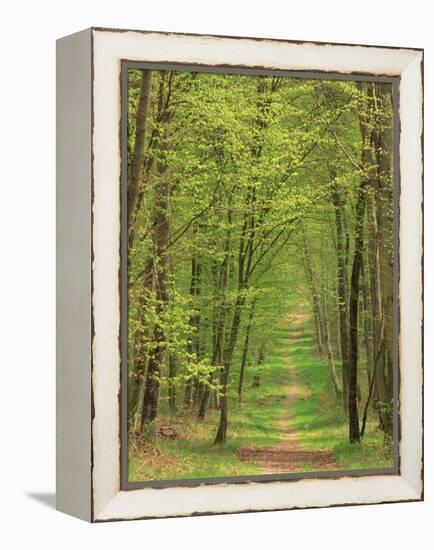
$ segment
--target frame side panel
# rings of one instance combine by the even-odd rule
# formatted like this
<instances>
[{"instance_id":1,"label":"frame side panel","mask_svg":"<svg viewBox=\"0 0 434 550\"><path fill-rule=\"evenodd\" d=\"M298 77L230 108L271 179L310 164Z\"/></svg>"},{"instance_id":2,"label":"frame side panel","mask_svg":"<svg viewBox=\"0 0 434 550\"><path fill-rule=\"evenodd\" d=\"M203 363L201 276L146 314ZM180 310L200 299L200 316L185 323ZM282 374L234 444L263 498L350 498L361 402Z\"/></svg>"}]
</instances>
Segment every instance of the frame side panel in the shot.
<instances>
[{"instance_id":1,"label":"frame side panel","mask_svg":"<svg viewBox=\"0 0 434 550\"><path fill-rule=\"evenodd\" d=\"M91 311L91 164L92 160L91 143L91 30L86 30L57 41L56 52L57 151L56 156L56 252L56 428L56 497L58 510L86 520L91 521L91 340L92 334Z\"/></svg>"},{"instance_id":2,"label":"frame side panel","mask_svg":"<svg viewBox=\"0 0 434 550\"><path fill-rule=\"evenodd\" d=\"M418 51L409 67L402 74L400 90L401 128L400 156L401 188L400 213L401 217L400 240L401 253L400 282L401 325L400 330L401 381L400 397L401 401L401 474L419 495L423 498L423 312L423 273L422 269L423 255L423 76L422 71L423 53Z\"/></svg>"}]
</instances>

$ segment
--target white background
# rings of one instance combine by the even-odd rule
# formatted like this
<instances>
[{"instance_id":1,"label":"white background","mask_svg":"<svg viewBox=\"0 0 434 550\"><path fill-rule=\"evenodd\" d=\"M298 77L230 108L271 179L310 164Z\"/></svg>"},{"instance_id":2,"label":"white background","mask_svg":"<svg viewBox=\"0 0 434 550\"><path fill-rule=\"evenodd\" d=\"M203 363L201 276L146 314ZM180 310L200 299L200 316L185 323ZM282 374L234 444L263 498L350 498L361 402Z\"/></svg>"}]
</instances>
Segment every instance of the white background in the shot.
<instances>
[{"instance_id":1,"label":"white background","mask_svg":"<svg viewBox=\"0 0 434 550\"><path fill-rule=\"evenodd\" d=\"M434 416L433 361L434 264L432 255L434 231L433 160L434 146L433 77L434 31L431 1L349 0L306 0L192 1L180 0L56 1L40 0L4 3L2 7L0 109L1 171L0 231L1 239L1 367L0 404L1 436L0 543L3 548L137 548L223 550L251 548L327 548L352 550L417 549L431 548L434 542L433 420ZM384 45L425 47L425 255L425 367L426 499L424 503L339 508L90 525L54 511L55 463L55 315L55 39L90 26L97 26Z\"/></svg>"}]
</instances>

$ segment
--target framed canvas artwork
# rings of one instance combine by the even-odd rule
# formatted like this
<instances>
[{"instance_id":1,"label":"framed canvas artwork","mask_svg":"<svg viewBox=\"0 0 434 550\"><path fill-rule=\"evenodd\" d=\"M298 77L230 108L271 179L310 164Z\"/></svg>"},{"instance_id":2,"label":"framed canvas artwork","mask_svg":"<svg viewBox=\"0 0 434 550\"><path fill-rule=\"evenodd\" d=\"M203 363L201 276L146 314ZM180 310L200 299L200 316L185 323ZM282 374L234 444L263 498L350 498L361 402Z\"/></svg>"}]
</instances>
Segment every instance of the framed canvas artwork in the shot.
<instances>
[{"instance_id":1,"label":"framed canvas artwork","mask_svg":"<svg viewBox=\"0 0 434 550\"><path fill-rule=\"evenodd\" d=\"M412 49L92 28L57 41L57 509L92 522L421 500L423 496L423 369L422 360L423 50Z\"/></svg>"}]
</instances>

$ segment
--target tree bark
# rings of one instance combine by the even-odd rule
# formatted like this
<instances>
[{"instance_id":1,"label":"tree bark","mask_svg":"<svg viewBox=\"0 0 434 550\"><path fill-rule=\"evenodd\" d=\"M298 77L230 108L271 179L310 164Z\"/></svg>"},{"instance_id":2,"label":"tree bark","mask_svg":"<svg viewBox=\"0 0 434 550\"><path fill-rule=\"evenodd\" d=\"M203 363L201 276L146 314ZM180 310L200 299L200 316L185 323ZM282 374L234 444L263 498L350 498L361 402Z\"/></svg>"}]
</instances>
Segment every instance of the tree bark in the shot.
<instances>
[{"instance_id":1,"label":"tree bark","mask_svg":"<svg viewBox=\"0 0 434 550\"><path fill-rule=\"evenodd\" d=\"M369 296L369 282L366 271L366 262L365 257L363 257L361 275L362 305L363 306L362 311L364 334L363 333L364 339L366 359L366 367L368 386L369 387L371 382L373 361L372 340L371 306Z\"/></svg>"},{"instance_id":2,"label":"tree bark","mask_svg":"<svg viewBox=\"0 0 434 550\"><path fill-rule=\"evenodd\" d=\"M238 258L238 284L234 310L228 342L223 355L223 370L221 382L222 388L222 394L220 398L220 419L218 428L214 443L219 444L226 442L228 408L227 395L230 369L233 355L237 341L240 323L248 289L248 284L251 271L254 248L255 230L255 222L251 210L256 198L254 187L249 186L246 193L246 197L244 218L240 236Z\"/></svg>"},{"instance_id":3,"label":"tree bark","mask_svg":"<svg viewBox=\"0 0 434 550\"><path fill-rule=\"evenodd\" d=\"M176 390L175 386L176 366L176 362L175 358L172 353L169 357L169 372L168 393L168 397L169 407L172 411L176 411Z\"/></svg>"},{"instance_id":4,"label":"tree bark","mask_svg":"<svg viewBox=\"0 0 434 550\"><path fill-rule=\"evenodd\" d=\"M360 442L360 434L358 410L358 320L359 288L363 249L364 216L366 200L366 192L365 185L362 184L359 190L356 204L355 235L355 246L351 277L349 311L350 309L349 354L348 394L349 430L349 439L351 443Z\"/></svg>"},{"instance_id":5,"label":"tree bark","mask_svg":"<svg viewBox=\"0 0 434 550\"><path fill-rule=\"evenodd\" d=\"M225 242L224 251L224 257L219 270L215 263L213 265L213 271L215 279L215 286L213 316L213 348L211 361L212 367L218 367L222 365L223 361L223 351L225 335L225 325L227 306L227 299L226 295L229 279L230 230L228 231ZM204 420L211 395L211 390L208 383L204 389L199 409L198 416L199 420ZM215 408L220 408L220 399L218 389L213 390L213 399ZM215 384L217 380L217 372L212 373L209 383ZM228 216L228 221L231 222L231 214L229 211Z\"/></svg>"},{"instance_id":6,"label":"tree bark","mask_svg":"<svg viewBox=\"0 0 434 550\"><path fill-rule=\"evenodd\" d=\"M143 278L143 287L139 302L138 313L139 319L142 329L134 338L135 350L133 361L134 361L134 369L136 382L134 390L135 413L133 420L133 431L139 433L141 428L141 420L146 382L146 377L148 353L147 346L149 343L152 331L145 318L146 311L151 306L152 294L154 287L154 258L151 253L146 260Z\"/></svg>"},{"instance_id":7,"label":"tree bark","mask_svg":"<svg viewBox=\"0 0 434 550\"><path fill-rule=\"evenodd\" d=\"M240 404L242 402L243 394L243 388L247 358L249 348L250 334L253 322L255 312L256 300L255 298L251 305L247 324L246 329L243 349L241 362L239 379L238 386L238 398Z\"/></svg>"},{"instance_id":8,"label":"tree bark","mask_svg":"<svg viewBox=\"0 0 434 550\"><path fill-rule=\"evenodd\" d=\"M324 304L323 308L324 314L324 332L328 363L332 385L333 385L334 392L337 398L341 398L342 392L340 385L339 379L337 374L336 369L333 350L331 342L330 333L330 329L328 313L327 308L327 296L325 291L324 296Z\"/></svg>"},{"instance_id":9,"label":"tree bark","mask_svg":"<svg viewBox=\"0 0 434 550\"><path fill-rule=\"evenodd\" d=\"M342 367L342 377L343 383L342 391L344 407L348 411L348 389L349 367L349 329L347 299L347 276L344 229L343 216L344 214L341 196L337 184L334 184L332 197L335 213L337 256L338 301L340 343Z\"/></svg>"},{"instance_id":10,"label":"tree bark","mask_svg":"<svg viewBox=\"0 0 434 550\"><path fill-rule=\"evenodd\" d=\"M145 155L145 143L148 124L149 119L150 103L152 88L152 70L141 70L141 77L140 92L136 114L136 126L134 152L129 172L130 176L128 186L127 220L128 228L128 240L131 246L133 238L134 229L134 225L137 213L138 199L143 176Z\"/></svg>"},{"instance_id":11,"label":"tree bark","mask_svg":"<svg viewBox=\"0 0 434 550\"><path fill-rule=\"evenodd\" d=\"M191 339L188 345L188 353L191 355L195 354L197 360L198 360L199 350L199 334L198 334L200 323L200 311L198 308L197 299L200 294L200 288L201 266L197 258L193 255L191 262L191 272L190 295L193 301L194 312L190 317L190 325L192 329L192 334ZM184 404L187 408L191 406L193 399L194 377L190 374L186 382L184 397Z\"/></svg>"},{"instance_id":12,"label":"tree bark","mask_svg":"<svg viewBox=\"0 0 434 550\"><path fill-rule=\"evenodd\" d=\"M266 356L266 346L265 342L261 342L260 347L259 345L259 350L257 362L257 367L259 368L264 364ZM259 387L261 383L261 379L260 374L256 373L253 378L251 385L251 387Z\"/></svg>"},{"instance_id":13,"label":"tree bark","mask_svg":"<svg viewBox=\"0 0 434 550\"><path fill-rule=\"evenodd\" d=\"M324 330L324 321L321 309L320 299L315 279L309 247L305 230L303 226L302 231L304 264L307 280L311 293L314 317L316 333L317 352L319 356L323 355L323 351L325 337Z\"/></svg>"},{"instance_id":14,"label":"tree bark","mask_svg":"<svg viewBox=\"0 0 434 550\"><path fill-rule=\"evenodd\" d=\"M228 400L227 395L229 376L233 353L235 349L241 317L241 315L245 300L244 294L245 288L239 289L235 305L234 313L231 326L229 341L224 353L222 381L222 394L220 398L220 418L217 432L214 443L217 444L221 444L226 442L228 415Z\"/></svg>"},{"instance_id":15,"label":"tree bark","mask_svg":"<svg viewBox=\"0 0 434 550\"><path fill-rule=\"evenodd\" d=\"M362 91L365 101L359 112L359 119L362 147L360 168L362 172L360 176L361 181L357 196L355 211L355 234L354 251L350 286L349 309L349 357L348 390L349 436L350 443L360 442L360 431L358 406L358 315L361 269L362 271L364 244L364 222L368 188L371 184L372 170L372 155L371 151L372 135L372 109L371 100L373 83L363 84L358 82L358 88ZM366 86L368 92L364 92Z\"/></svg>"},{"instance_id":16,"label":"tree bark","mask_svg":"<svg viewBox=\"0 0 434 550\"><path fill-rule=\"evenodd\" d=\"M160 383L166 347L165 333L161 318L169 301L169 260L168 247L170 240L170 221L169 202L171 186L168 173L162 160L155 183L155 192L153 226L154 261L155 271L156 309L156 321L154 329L151 349L148 364L141 421L141 431L152 440L155 436L155 427L151 425L157 417L160 391Z\"/></svg>"},{"instance_id":17,"label":"tree bark","mask_svg":"<svg viewBox=\"0 0 434 550\"><path fill-rule=\"evenodd\" d=\"M372 141L376 164L376 174L371 183L372 190L371 213L370 256L370 271L374 317L373 323L374 355L378 354L374 391L376 408L378 412L380 424L385 434L391 434L393 427L393 365L392 361L393 351L393 249L392 242L393 212L390 206L393 202L393 194L391 180L391 146L392 136L391 129L377 123L374 127L372 133ZM391 99L390 90L380 84L374 84L373 89L373 99L380 116L384 116L384 111L391 108Z\"/></svg>"}]
</instances>

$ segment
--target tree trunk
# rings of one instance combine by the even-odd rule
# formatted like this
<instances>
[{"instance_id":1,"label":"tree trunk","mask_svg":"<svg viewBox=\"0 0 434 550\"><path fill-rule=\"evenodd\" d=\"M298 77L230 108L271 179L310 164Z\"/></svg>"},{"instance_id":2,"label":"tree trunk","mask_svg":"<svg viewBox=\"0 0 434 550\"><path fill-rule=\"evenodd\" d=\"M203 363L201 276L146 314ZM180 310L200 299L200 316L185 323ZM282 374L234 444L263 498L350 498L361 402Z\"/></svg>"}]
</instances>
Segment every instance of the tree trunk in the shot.
<instances>
[{"instance_id":1,"label":"tree trunk","mask_svg":"<svg viewBox=\"0 0 434 550\"><path fill-rule=\"evenodd\" d=\"M387 383L385 375L385 335L385 327L383 303L383 290L381 282L380 253L380 236L375 202L373 201L371 208L371 229L369 251L370 249L370 260L369 264L371 295L371 302L373 319L372 324L373 353L375 360L374 405L378 412L380 424L385 433L390 427L390 423L385 406L387 398Z\"/></svg>"},{"instance_id":2,"label":"tree trunk","mask_svg":"<svg viewBox=\"0 0 434 550\"><path fill-rule=\"evenodd\" d=\"M239 379L238 388L238 395L239 403L243 402L242 401L243 395L243 388L247 358L249 346L250 334L253 322L254 316L255 311L256 299L254 299L251 305L250 312L246 329L243 349L241 362Z\"/></svg>"},{"instance_id":3,"label":"tree trunk","mask_svg":"<svg viewBox=\"0 0 434 550\"><path fill-rule=\"evenodd\" d=\"M229 339L229 341L224 353L222 381L222 394L220 400L220 418L217 432L214 443L217 444L221 444L226 442L228 415L227 391L228 387L229 375L232 358L236 343L241 319L241 315L245 300L245 288L239 288L235 306Z\"/></svg>"},{"instance_id":4,"label":"tree trunk","mask_svg":"<svg viewBox=\"0 0 434 550\"><path fill-rule=\"evenodd\" d=\"M151 329L145 319L145 315L148 308L151 307L151 298L154 286L154 258L151 253L146 260L143 278L143 287L139 302L138 312L140 323L143 328L141 332L135 336L134 368L136 383L134 390L135 396L135 411L133 421L133 431L137 433L141 430L141 420L146 381L146 376L148 353L147 347L151 336Z\"/></svg>"},{"instance_id":5,"label":"tree trunk","mask_svg":"<svg viewBox=\"0 0 434 550\"><path fill-rule=\"evenodd\" d=\"M372 329L371 308L371 304L369 294L369 283L366 266L366 261L363 257L362 270L362 281L361 285L362 289L363 311L363 317L364 339L366 358L366 368L368 387L370 387L372 378L373 360L374 360L372 346Z\"/></svg>"},{"instance_id":6,"label":"tree trunk","mask_svg":"<svg viewBox=\"0 0 434 550\"><path fill-rule=\"evenodd\" d=\"M176 411L176 390L175 386L176 366L176 361L172 353L169 357L169 370L168 393L168 400L171 411Z\"/></svg>"},{"instance_id":7,"label":"tree trunk","mask_svg":"<svg viewBox=\"0 0 434 550\"><path fill-rule=\"evenodd\" d=\"M349 327L348 323L347 292L347 276L343 216L344 214L341 195L336 183L333 190L332 197L335 212L337 259L338 298L339 326L342 367L342 376L343 384L342 391L344 406L348 411L348 388L349 366Z\"/></svg>"},{"instance_id":8,"label":"tree trunk","mask_svg":"<svg viewBox=\"0 0 434 550\"><path fill-rule=\"evenodd\" d=\"M237 293L234 310L228 342L223 355L223 370L221 382L222 388L222 394L220 400L220 419L218 428L214 443L219 444L226 442L228 406L227 399L227 390L229 379L229 374L233 355L237 341L242 312L245 302L248 289L248 284L254 249L253 245L255 236L255 225L251 214L250 209L255 200L255 196L253 188L249 187L246 194L246 198L244 219L240 237L238 259L238 284Z\"/></svg>"},{"instance_id":9,"label":"tree trunk","mask_svg":"<svg viewBox=\"0 0 434 550\"><path fill-rule=\"evenodd\" d=\"M213 263L214 287L213 330L213 348L211 362L213 367L221 366L223 361L223 352L225 332L225 323L227 306L226 299L226 295L229 279L230 230L228 231L225 242L224 251L224 257L219 270L217 264ZM205 386L199 408L198 417L200 420L204 420L211 395L211 390L209 384ZM215 408L220 408L220 399L218 390L216 388L213 392L213 403ZM213 372L208 383L215 385L218 376L216 372ZM228 216L228 221L231 222L231 215L229 211Z\"/></svg>"},{"instance_id":10,"label":"tree trunk","mask_svg":"<svg viewBox=\"0 0 434 550\"><path fill-rule=\"evenodd\" d=\"M361 186L357 197L355 227L355 246L352 269L351 279L349 308L350 313L349 349L348 398L349 426L349 439L351 443L360 442L360 434L358 410L358 320L359 288L363 249L364 216L366 200L366 190L364 185Z\"/></svg>"},{"instance_id":11,"label":"tree trunk","mask_svg":"<svg viewBox=\"0 0 434 550\"><path fill-rule=\"evenodd\" d=\"M376 158L377 174L375 191L377 223L379 231L379 238L380 242L379 251L380 283L382 291L382 302L384 329L384 354L381 371L384 382L384 393L381 397L381 424L386 435L391 435L393 427L393 294L393 211L390 207L393 202L393 191L391 177L392 128L382 124L377 127L374 133L374 145ZM380 117L385 111L390 112L392 100L390 88L377 82L372 89L378 106L381 110Z\"/></svg>"},{"instance_id":12,"label":"tree trunk","mask_svg":"<svg viewBox=\"0 0 434 550\"><path fill-rule=\"evenodd\" d=\"M190 295L193 301L194 312L190 317L190 325L192 329L192 334L191 339L188 345L188 353L192 356L194 352L198 361L199 345L199 336L198 334L200 322L200 311L198 308L197 298L200 294L201 265L195 256L193 256L191 262L191 272ZM190 407L193 401L193 390L195 381L193 376L189 375L186 384L184 396L184 404L186 407Z\"/></svg>"},{"instance_id":13,"label":"tree trunk","mask_svg":"<svg viewBox=\"0 0 434 550\"><path fill-rule=\"evenodd\" d=\"M372 139L372 108L370 101L372 94L373 83L364 84L358 83L359 91L367 87L367 91L364 95L368 102L360 109L359 119L362 144L361 163L361 181L357 197L355 211L355 233L354 252L351 276L349 307L349 361L348 394L349 430L349 439L352 444L360 441L360 432L358 408L358 313L361 269L362 271L364 244L364 221L368 187L371 183L372 163L371 143Z\"/></svg>"},{"instance_id":14,"label":"tree trunk","mask_svg":"<svg viewBox=\"0 0 434 550\"><path fill-rule=\"evenodd\" d=\"M328 314L327 309L327 302L326 304L327 297L325 292L324 307L323 309L324 313L324 331L325 341L327 353L328 363L332 385L333 385L334 392L337 398L341 398L342 392L338 376L336 370L332 345L331 344L329 322Z\"/></svg>"},{"instance_id":15,"label":"tree trunk","mask_svg":"<svg viewBox=\"0 0 434 550\"><path fill-rule=\"evenodd\" d=\"M136 127L134 151L129 172L130 176L128 184L127 225L128 223L128 239L130 246L132 245L134 229L134 225L136 217L138 204L138 199L143 176L145 155L145 141L149 117L151 93L152 89L152 70L141 70L141 77L140 92L136 114Z\"/></svg>"},{"instance_id":16,"label":"tree trunk","mask_svg":"<svg viewBox=\"0 0 434 550\"><path fill-rule=\"evenodd\" d=\"M324 333L324 322L322 316L320 300L319 294L317 288L311 260L309 247L304 226L302 230L304 266L308 283L310 288L312 300L316 334L317 349L319 357L323 355Z\"/></svg>"},{"instance_id":17,"label":"tree trunk","mask_svg":"<svg viewBox=\"0 0 434 550\"><path fill-rule=\"evenodd\" d=\"M141 421L141 430L150 440L155 439L155 427L153 423L157 416L159 403L160 383L166 347L165 334L163 326L160 320L168 303L169 297L169 260L168 247L170 240L170 221L169 202L171 186L168 173L161 159L155 183L155 194L153 224L153 238L154 254L156 301L156 321L153 334L152 346L149 358Z\"/></svg>"},{"instance_id":18,"label":"tree trunk","mask_svg":"<svg viewBox=\"0 0 434 550\"><path fill-rule=\"evenodd\" d=\"M264 342L261 342L259 349L257 364L257 367L260 368L265 361L266 355L266 346ZM254 375L251 385L251 387L259 387L261 382L260 373L259 375L258 373Z\"/></svg>"}]
</instances>

